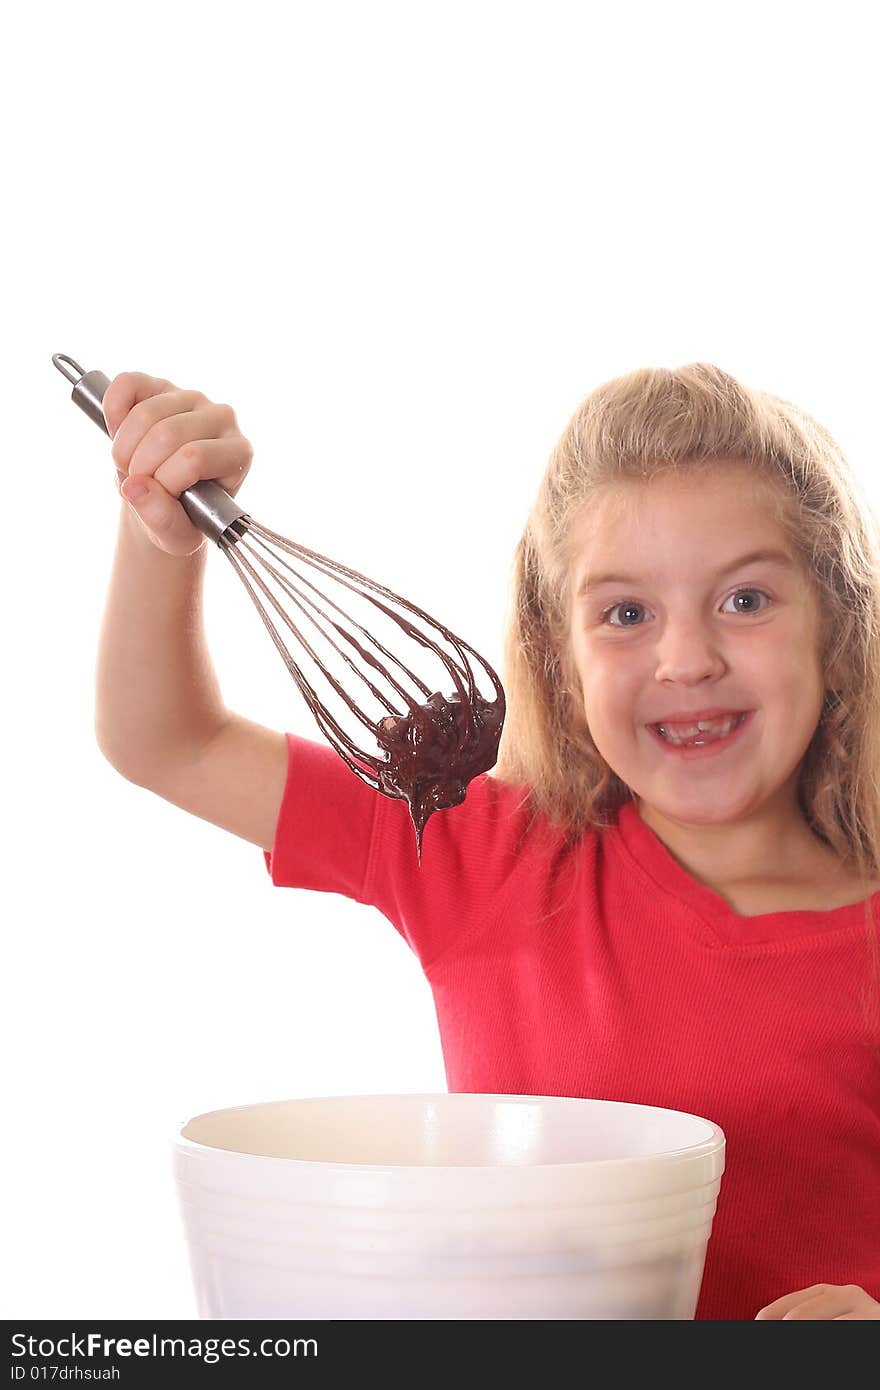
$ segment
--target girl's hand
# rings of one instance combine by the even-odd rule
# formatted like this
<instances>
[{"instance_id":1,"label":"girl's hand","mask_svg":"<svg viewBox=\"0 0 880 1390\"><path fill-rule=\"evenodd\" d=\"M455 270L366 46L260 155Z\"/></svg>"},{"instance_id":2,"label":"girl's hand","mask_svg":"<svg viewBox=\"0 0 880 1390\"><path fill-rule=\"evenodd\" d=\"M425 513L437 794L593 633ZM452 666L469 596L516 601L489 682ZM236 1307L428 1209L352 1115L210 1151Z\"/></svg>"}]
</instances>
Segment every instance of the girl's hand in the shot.
<instances>
[{"instance_id":1,"label":"girl's hand","mask_svg":"<svg viewBox=\"0 0 880 1390\"><path fill-rule=\"evenodd\" d=\"M191 522L177 497L200 480L216 480L232 497L244 481L254 454L249 441L240 433L232 406L213 403L200 392L179 389L169 381L139 373L121 373L107 386L102 403L107 424L113 438L112 453L122 496L131 504L152 543L171 555L188 556L205 543L204 534ZM129 490L137 483L147 490L136 500Z\"/></svg>"},{"instance_id":2,"label":"girl's hand","mask_svg":"<svg viewBox=\"0 0 880 1390\"><path fill-rule=\"evenodd\" d=\"M791 1293L767 1305L758 1312L755 1320L861 1320L880 1319L880 1304L861 1288L853 1285L839 1286L824 1284L819 1284Z\"/></svg>"}]
</instances>

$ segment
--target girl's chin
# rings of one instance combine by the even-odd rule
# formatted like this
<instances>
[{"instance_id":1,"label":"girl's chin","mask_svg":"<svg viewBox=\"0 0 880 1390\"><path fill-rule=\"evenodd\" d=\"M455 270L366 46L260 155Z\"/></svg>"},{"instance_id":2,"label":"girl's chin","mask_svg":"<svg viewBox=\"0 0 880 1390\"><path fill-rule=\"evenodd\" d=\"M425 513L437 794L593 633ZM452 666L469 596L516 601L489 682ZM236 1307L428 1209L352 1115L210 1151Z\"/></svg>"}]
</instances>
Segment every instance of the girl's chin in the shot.
<instances>
[{"instance_id":1,"label":"girl's chin","mask_svg":"<svg viewBox=\"0 0 880 1390\"><path fill-rule=\"evenodd\" d=\"M699 798L674 800L668 797L652 797L648 795L638 799L639 815L647 821L652 815L683 826L707 828L732 824L742 816L741 809L733 805L720 807L716 796L711 802L705 801L701 804Z\"/></svg>"}]
</instances>

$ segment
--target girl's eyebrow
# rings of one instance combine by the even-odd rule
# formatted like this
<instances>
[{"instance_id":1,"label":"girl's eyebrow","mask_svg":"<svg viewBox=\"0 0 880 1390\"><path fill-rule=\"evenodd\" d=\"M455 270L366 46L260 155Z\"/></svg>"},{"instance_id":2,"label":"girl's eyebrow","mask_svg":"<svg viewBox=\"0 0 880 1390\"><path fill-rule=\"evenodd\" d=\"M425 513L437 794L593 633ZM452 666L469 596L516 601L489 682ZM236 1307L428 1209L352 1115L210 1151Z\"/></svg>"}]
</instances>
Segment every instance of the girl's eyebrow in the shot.
<instances>
[{"instance_id":1,"label":"girl's eyebrow","mask_svg":"<svg viewBox=\"0 0 880 1390\"><path fill-rule=\"evenodd\" d=\"M716 577L720 577L730 572L752 564L763 563L774 564L787 569L796 569L796 561L785 551L764 549L746 554L722 566L716 573ZM604 573L592 576L588 575L584 577L578 590L578 598L608 583L639 584L645 581L638 576Z\"/></svg>"}]
</instances>

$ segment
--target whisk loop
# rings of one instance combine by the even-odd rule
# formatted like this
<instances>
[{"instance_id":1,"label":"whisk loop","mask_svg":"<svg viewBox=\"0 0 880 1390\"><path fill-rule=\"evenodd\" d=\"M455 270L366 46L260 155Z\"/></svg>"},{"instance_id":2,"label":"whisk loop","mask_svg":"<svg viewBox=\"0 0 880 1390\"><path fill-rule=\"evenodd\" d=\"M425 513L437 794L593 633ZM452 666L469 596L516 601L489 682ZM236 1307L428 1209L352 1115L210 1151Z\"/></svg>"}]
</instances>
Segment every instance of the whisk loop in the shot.
<instances>
[{"instance_id":1,"label":"whisk loop","mask_svg":"<svg viewBox=\"0 0 880 1390\"><path fill-rule=\"evenodd\" d=\"M463 802L469 781L495 764L505 712L505 696L497 674L475 649L414 604L358 572L279 535L252 518L216 482L206 480L184 491L179 499L192 522L220 547L234 568L327 742L358 777L383 795L408 801L420 858L424 827L431 813ZM433 690L389 647L395 633L382 640L324 590L330 585L346 589L358 603L369 602L371 627L375 610L437 659L453 690L449 695ZM85 372L72 358L56 353L51 360L73 386L72 399L108 434L101 400L111 381L101 372ZM380 756L363 749L316 691L282 634L286 631L311 660L341 706L379 744ZM487 699L477 685L475 664L493 688ZM337 676L325 665L317 647L328 648L336 664ZM374 716L345 687L350 678L361 699L373 702ZM302 572L309 567L324 585Z\"/></svg>"}]
</instances>

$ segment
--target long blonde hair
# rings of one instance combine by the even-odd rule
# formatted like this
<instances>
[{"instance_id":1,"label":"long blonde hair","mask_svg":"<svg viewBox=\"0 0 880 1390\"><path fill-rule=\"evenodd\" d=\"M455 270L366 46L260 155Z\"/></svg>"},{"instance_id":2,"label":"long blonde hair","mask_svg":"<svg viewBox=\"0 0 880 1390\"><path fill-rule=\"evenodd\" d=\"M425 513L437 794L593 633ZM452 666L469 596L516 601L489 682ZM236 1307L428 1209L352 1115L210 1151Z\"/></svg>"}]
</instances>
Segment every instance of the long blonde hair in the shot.
<instances>
[{"instance_id":1,"label":"long blonde hair","mask_svg":"<svg viewBox=\"0 0 880 1390\"><path fill-rule=\"evenodd\" d=\"M570 549L573 522L619 483L647 482L664 473L684 474L731 459L748 462L816 585L822 611L821 660L828 684L822 714L800 767L799 802L808 825L868 885L880 867L880 527L858 481L830 433L793 403L745 386L714 365L698 363L672 370L645 368L610 381L593 391L576 410L552 453L514 558L511 604L505 644L506 721L494 777L525 786L534 814L575 834L589 826L610 824L633 793L606 762L591 738L567 649Z\"/></svg>"}]
</instances>

